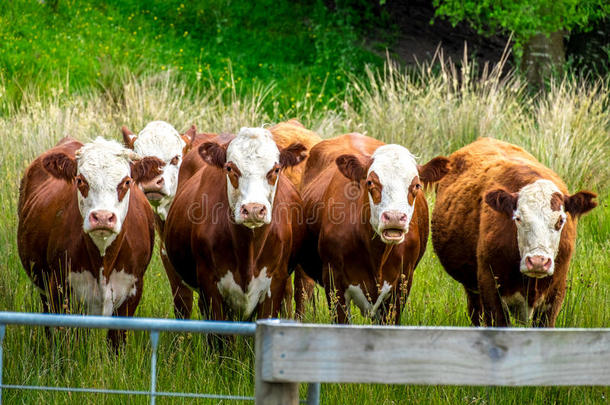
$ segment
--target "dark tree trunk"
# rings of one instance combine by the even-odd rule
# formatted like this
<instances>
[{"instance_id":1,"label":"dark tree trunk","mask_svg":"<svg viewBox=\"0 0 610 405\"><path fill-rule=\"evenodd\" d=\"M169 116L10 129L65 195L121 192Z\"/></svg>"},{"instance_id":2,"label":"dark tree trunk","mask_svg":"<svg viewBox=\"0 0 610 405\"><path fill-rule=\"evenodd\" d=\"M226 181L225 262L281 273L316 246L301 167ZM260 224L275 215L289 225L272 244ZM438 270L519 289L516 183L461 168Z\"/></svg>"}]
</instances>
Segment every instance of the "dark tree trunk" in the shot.
<instances>
[{"instance_id":1,"label":"dark tree trunk","mask_svg":"<svg viewBox=\"0 0 610 405\"><path fill-rule=\"evenodd\" d=\"M528 83L533 86L538 87L542 86L546 80L554 73L562 74L565 61L565 53L564 42L565 32L559 31L547 36L543 34L538 34L534 36L525 44L522 62L522 71L525 72Z\"/></svg>"}]
</instances>

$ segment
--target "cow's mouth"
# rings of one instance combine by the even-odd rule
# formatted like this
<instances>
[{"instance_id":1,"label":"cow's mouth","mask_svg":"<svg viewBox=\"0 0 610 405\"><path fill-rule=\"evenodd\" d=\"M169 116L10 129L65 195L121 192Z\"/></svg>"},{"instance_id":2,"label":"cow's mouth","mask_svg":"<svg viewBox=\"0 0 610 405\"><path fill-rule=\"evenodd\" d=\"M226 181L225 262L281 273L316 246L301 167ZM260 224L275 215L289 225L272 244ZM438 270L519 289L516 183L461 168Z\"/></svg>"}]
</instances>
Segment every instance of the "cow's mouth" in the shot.
<instances>
[{"instance_id":1,"label":"cow's mouth","mask_svg":"<svg viewBox=\"0 0 610 405\"><path fill-rule=\"evenodd\" d=\"M111 236L116 233L114 229L107 227L99 227L90 230L89 233L95 236L96 237L105 239Z\"/></svg>"},{"instance_id":2,"label":"cow's mouth","mask_svg":"<svg viewBox=\"0 0 610 405\"><path fill-rule=\"evenodd\" d=\"M521 273L524 275L533 278L543 278L553 275L550 272L542 270L531 270L527 271Z\"/></svg>"},{"instance_id":3,"label":"cow's mouth","mask_svg":"<svg viewBox=\"0 0 610 405\"><path fill-rule=\"evenodd\" d=\"M396 228L387 228L382 231L382 236L385 242L397 243L402 242L403 238L404 240L405 231L404 229Z\"/></svg>"},{"instance_id":4,"label":"cow's mouth","mask_svg":"<svg viewBox=\"0 0 610 405\"><path fill-rule=\"evenodd\" d=\"M165 197L165 194L157 191L149 191L144 193L147 199L151 202L158 202L163 198Z\"/></svg>"},{"instance_id":5,"label":"cow's mouth","mask_svg":"<svg viewBox=\"0 0 610 405\"><path fill-rule=\"evenodd\" d=\"M257 221L249 220L251 221L246 221L242 222L243 225L251 229L254 229L262 226L266 224L265 223L264 221Z\"/></svg>"}]
</instances>

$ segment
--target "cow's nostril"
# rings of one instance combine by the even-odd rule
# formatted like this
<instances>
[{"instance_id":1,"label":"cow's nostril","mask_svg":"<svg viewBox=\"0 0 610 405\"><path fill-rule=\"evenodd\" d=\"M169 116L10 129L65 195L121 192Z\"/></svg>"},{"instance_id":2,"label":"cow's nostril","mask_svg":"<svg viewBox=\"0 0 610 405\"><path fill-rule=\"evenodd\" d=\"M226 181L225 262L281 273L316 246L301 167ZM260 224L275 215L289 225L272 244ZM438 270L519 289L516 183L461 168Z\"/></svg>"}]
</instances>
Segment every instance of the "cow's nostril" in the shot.
<instances>
[{"instance_id":1,"label":"cow's nostril","mask_svg":"<svg viewBox=\"0 0 610 405\"><path fill-rule=\"evenodd\" d=\"M388 222L390 219L389 215L385 212L382 215L382 220L386 222Z\"/></svg>"},{"instance_id":2,"label":"cow's nostril","mask_svg":"<svg viewBox=\"0 0 610 405\"><path fill-rule=\"evenodd\" d=\"M549 257L546 262L543 264L543 268L546 270L547 270L551 267L552 261Z\"/></svg>"},{"instance_id":3,"label":"cow's nostril","mask_svg":"<svg viewBox=\"0 0 610 405\"><path fill-rule=\"evenodd\" d=\"M267 209L266 208L264 205L261 209L260 207L259 213L260 217L264 217L266 214Z\"/></svg>"},{"instance_id":4,"label":"cow's nostril","mask_svg":"<svg viewBox=\"0 0 610 405\"><path fill-rule=\"evenodd\" d=\"M165 178L161 177L156 181L156 184L159 186L163 186L164 184L164 179Z\"/></svg>"},{"instance_id":5,"label":"cow's nostril","mask_svg":"<svg viewBox=\"0 0 610 405\"><path fill-rule=\"evenodd\" d=\"M242 216L247 217L248 217L249 213L247 208L244 206L242 206L240 211Z\"/></svg>"},{"instance_id":6,"label":"cow's nostril","mask_svg":"<svg viewBox=\"0 0 610 405\"><path fill-rule=\"evenodd\" d=\"M115 224L117 219L116 215L113 212L108 219L108 223L111 224Z\"/></svg>"},{"instance_id":7,"label":"cow's nostril","mask_svg":"<svg viewBox=\"0 0 610 405\"><path fill-rule=\"evenodd\" d=\"M407 220L407 216L406 214L402 214L400 217L399 221L402 222L406 222Z\"/></svg>"}]
</instances>

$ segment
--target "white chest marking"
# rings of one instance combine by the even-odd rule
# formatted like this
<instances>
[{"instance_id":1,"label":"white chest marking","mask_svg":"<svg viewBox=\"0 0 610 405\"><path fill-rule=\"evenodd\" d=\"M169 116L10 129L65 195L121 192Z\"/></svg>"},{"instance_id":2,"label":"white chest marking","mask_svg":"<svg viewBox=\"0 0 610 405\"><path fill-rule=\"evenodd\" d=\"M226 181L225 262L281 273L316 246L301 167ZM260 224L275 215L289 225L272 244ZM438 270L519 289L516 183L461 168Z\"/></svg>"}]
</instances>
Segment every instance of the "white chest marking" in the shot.
<instances>
[{"instance_id":1,"label":"white chest marking","mask_svg":"<svg viewBox=\"0 0 610 405\"><path fill-rule=\"evenodd\" d=\"M74 296L85 305L86 312L91 315L96 315L111 316L114 311L128 298L136 294L137 289L135 285L137 278L123 270L121 271L113 271L108 280L102 275L103 269L100 269L100 275L99 280L95 279L90 271L85 271L78 273L74 272L70 272L68 278Z\"/></svg>"},{"instance_id":2,"label":"white chest marking","mask_svg":"<svg viewBox=\"0 0 610 405\"><path fill-rule=\"evenodd\" d=\"M227 304L243 319L248 319L258 304L263 302L266 296L271 297L270 285L272 278L266 276L267 268L263 267L258 277L253 277L248 284L246 292L236 283L232 272L228 271L220 280L217 284L217 288Z\"/></svg>"},{"instance_id":3,"label":"white chest marking","mask_svg":"<svg viewBox=\"0 0 610 405\"><path fill-rule=\"evenodd\" d=\"M350 285L347 289L345 293L346 306L349 311L349 305L352 300L360 310L363 316L370 317L375 317L380 306L386 299L392 288L385 280L384 283L375 303L371 304L369 300L365 295L359 285Z\"/></svg>"}]
</instances>

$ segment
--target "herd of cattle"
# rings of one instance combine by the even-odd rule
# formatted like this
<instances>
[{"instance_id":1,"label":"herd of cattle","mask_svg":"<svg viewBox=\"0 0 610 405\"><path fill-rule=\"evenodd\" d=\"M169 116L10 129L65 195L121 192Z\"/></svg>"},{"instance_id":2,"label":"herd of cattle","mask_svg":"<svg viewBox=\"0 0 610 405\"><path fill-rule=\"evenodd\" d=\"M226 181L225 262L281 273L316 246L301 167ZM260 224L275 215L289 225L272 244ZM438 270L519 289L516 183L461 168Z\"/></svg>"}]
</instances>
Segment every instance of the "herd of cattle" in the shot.
<instances>
[{"instance_id":1,"label":"herd of cattle","mask_svg":"<svg viewBox=\"0 0 610 405\"><path fill-rule=\"evenodd\" d=\"M399 323L401 309L410 291L415 268L425 252L430 224L434 249L448 274L463 285L468 299L468 311L473 325L509 326L509 311L523 323L532 320L536 326L553 326L564 299L569 263L574 247L578 217L596 207L595 194L584 190L570 195L562 179L520 147L490 138L482 138L446 157L437 157L421 166L407 148L354 133L323 140L294 119L268 128L242 128L237 135L198 133L194 126L181 136L168 122L152 121L138 135L123 127L124 146L101 138L86 144L67 137L30 163L21 181L18 208L18 249L23 266L40 293L45 312L62 312L72 307L90 314L133 316L142 295L144 274L152 255L156 229L161 241L160 251L173 295L175 317L190 318L193 304L193 289L199 293L199 307L204 317L217 320L290 315L294 296L297 317L302 315L305 301L311 297L315 281L324 287L335 322L348 322L351 301L363 314L385 323ZM436 189L436 201L430 222L424 188ZM124 339L124 331L109 331L109 337L115 345Z\"/></svg>"}]
</instances>

